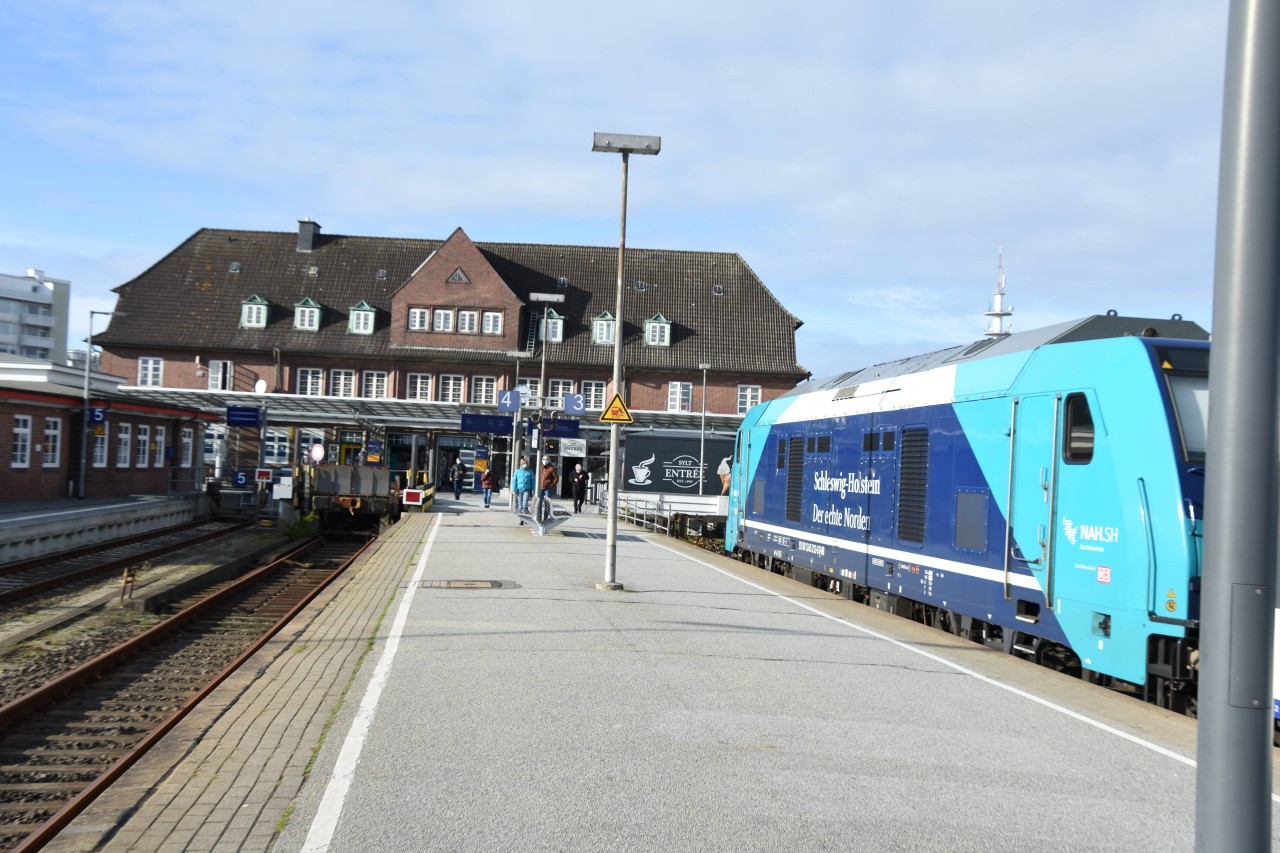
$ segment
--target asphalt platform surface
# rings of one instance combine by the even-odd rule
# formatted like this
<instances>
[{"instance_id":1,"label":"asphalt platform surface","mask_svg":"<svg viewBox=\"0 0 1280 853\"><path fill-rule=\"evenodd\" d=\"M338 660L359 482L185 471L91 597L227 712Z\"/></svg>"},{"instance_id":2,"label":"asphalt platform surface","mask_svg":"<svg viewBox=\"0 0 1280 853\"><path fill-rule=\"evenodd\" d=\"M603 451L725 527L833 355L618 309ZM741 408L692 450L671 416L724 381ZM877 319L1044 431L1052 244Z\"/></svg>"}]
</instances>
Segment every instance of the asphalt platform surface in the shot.
<instances>
[{"instance_id":1,"label":"asphalt platform surface","mask_svg":"<svg viewBox=\"0 0 1280 853\"><path fill-rule=\"evenodd\" d=\"M407 514L370 553L123 778L117 790L83 813L49 850L450 851L1186 851L1194 848L1195 722L656 534L620 524L616 580L625 588L604 591L605 519L579 514L545 537L534 536L509 513L466 494L461 501L437 499L434 512Z\"/></svg>"}]
</instances>

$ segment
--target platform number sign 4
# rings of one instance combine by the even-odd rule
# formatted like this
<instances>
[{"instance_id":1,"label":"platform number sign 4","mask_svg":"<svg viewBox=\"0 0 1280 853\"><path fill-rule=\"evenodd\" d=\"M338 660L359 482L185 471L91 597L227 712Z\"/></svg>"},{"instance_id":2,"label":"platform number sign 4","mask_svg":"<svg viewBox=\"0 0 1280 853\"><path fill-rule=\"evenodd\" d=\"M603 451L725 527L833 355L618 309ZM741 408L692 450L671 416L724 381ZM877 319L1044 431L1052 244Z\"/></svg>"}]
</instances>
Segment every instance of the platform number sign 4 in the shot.
<instances>
[{"instance_id":1,"label":"platform number sign 4","mask_svg":"<svg viewBox=\"0 0 1280 853\"><path fill-rule=\"evenodd\" d=\"M564 395L564 410L566 414L573 415L582 415L585 411L585 398L583 394L577 393L569 393Z\"/></svg>"},{"instance_id":2,"label":"platform number sign 4","mask_svg":"<svg viewBox=\"0 0 1280 853\"><path fill-rule=\"evenodd\" d=\"M520 406L520 395L518 390L503 390L498 393L497 410L501 412L515 412L519 410Z\"/></svg>"}]
</instances>

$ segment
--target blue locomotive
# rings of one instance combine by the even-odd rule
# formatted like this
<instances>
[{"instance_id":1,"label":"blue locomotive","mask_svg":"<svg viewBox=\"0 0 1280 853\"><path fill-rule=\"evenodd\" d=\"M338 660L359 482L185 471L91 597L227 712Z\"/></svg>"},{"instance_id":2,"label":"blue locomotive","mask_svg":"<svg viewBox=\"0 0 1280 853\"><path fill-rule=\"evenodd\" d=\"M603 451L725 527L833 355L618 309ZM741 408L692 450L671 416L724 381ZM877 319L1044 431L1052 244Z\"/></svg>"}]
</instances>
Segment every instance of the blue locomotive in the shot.
<instances>
[{"instance_id":1,"label":"blue locomotive","mask_svg":"<svg viewBox=\"0 0 1280 853\"><path fill-rule=\"evenodd\" d=\"M1209 354L1208 334L1193 322L1119 317L1114 312L880 365L809 383L749 411L737 435L724 548L757 565L1099 683L1128 688L1165 708L1193 713L1196 681Z\"/></svg>"}]
</instances>

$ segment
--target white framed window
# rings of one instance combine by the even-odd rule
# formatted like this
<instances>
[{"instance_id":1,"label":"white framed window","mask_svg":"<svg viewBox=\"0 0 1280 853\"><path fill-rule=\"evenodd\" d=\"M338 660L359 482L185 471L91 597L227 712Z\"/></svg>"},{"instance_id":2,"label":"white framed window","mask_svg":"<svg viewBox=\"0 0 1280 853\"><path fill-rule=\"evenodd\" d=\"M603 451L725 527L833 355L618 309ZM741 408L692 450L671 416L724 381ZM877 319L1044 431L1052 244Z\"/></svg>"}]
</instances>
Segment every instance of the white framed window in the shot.
<instances>
[{"instance_id":1,"label":"white framed window","mask_svg":"<svg viewBox=\"0 0 1280 853\"><path fill-rule=\"evenodd\" d=\"M352 333L359 334L372 334L375 326L376 310L364 300L350 309L348 330Z\"/></svg>"},{"instance_id":2,"label":"white framed window","mask_svg":"<svg viewBox=\"0 0 1280 853\"><path fill-rule=\"evenodd\" d=\"M672 381L669 385L668 396L668 412L692 412L692 383Z\"/></svg>"},{"instance_id":3,"label":"white framed window","mask_svg":"<svg viewBox=\"0 0 1280 853\"><path fill-rule=\"evenodd\" d=\"M59 467L61 460L62 436L62 418L45 418L44 425L43 467L50 468Z\"/></svg>"},{"instance_id":4,"label":"white framed window","mask_svg":"<svg viewBox=\"0 0 1280 853\"><path fill-rule=\"evenodd\" d=\"M20 415L15 415L12 430L13 441L11 457L11 468L30 468L31 440L32 420L30 416Z\"/></svg>"},{"instance_id":5,"label":"white framed window","mask_svg":"<svg viewBox=\"0 0 1280 853\"><path fill-rule=\"evenodd\" d=\"M463 375L441 375L439 379L439 402L459 403L463 402L464 387L465 383Z\"/></svg>"},{"instance_id":6,"label":"white framed window","mask_svg":"<svg viewBox=\"0 0 1280 853\"><path fill-rule=\"evenodd\" d=\"M96 468L102 468L107 465L108 441L108 437L106 424L101 424L102 431L93 434L92 453L92 465Z\"/></svg>"},{"instance_id":7,"label":"white framed window","mask_svg":"<svg viewBox=\"0 0 1280 853\"><path fill-rule=\"evenodd\" d=\"M223 391L233 390L233 380L234 374L232 362L224 360L211 360L208 365L208 390Z\"/></svg>"},{"instance_id":8,"label":"white framed window","mask_svg":"<svg viewBox=\"0 0 1280 853\"><path fill-rule=\"evenodd\" d=\"M452 332L454 315L452 310L444 309L436 309L433 313L433 331L440 332Z\"/></svg>"},{"instance_id":9,"label":"white framed window","mask_svg":"<svg viewBox=\"0 0 1280 853\"><path fill-rule=\"evenodd\" d=\"M670 346L671 323L660 313L646 321L646 344L650 346Z\"/></svg>"},{"instance_id":10,"label":"white framed window","mask_svg":"<svg viewBox=\"0 0 1280 853\"><path fill-rule=\"evenodd\" d=\"M180 467L189 468L193 466L194 456L194 429L190 427L184 427L181 431Z\"/></svg>"},{"instance_id":11,"label":"white framed window","mask_svg":"<svg viewBox=\"0 0 1280 853\"><path fill-rule=\"evenodd\" d=\"M309 297L295 306L294 329L314 331L320 329L321 306Z\"/></svg>"},{"instance_id":12,"label":"white framed window","mask_svg":"<svg viewBox=\"0 0 1280 853\"><path fill-rule=\"evenodd\" d=\"M388 375L387 371L364 371L362 379L362 396L366 398L386 398Z\"/></svg>"},{"instance_id":13,"label":"white framed window","mask_svg":"<svg viewBox=\"0 0 1280 853\"><path fill-rule=\"evenodd\" d=\"M225 444L227 428L223 425L217 424L206 425L204 432L203 458L206 464L215 464L220 456Z\"/></svg>"},{"instance_id":14,"label":"white framed window","mask_svg":"<svg viewBox=\"0 0 1280 853\"><path fill-rule=\"evenodd\" d=\"M585 407L589 410L603 410L605 401L605 396L606 382L602 381L588 380L584 380L581 384L581 393L583 394Z\"/></svg>"},{"instance_id":15,"label":"white framed window","mask_svg":"<svg viewBox=\"0 0 1280 853\"><path fill-rule=\"evenodd\" d=\"M746 414L750 408L760 403L761 399L761 386L757 385L739 385L737 391L737 414Z\"/></svg>"},{"instance_id":16,"label":"white framed window","mask_svg":"<svg viewBox=\"0 0 1280 853\"><path fill-rule=\"evenodd\" d=\"M335 369L330 371L330 396L341 397L355 397L355 371L347 369Z\"/></svg>"},{"instance_id":17,"label":"white framed window","mask_svg":"<svg viewBox=\"0 0 1280 853\"><path fill-rule=\"evenodd\" d=\"M285 428L269 428L264 431L263 438L263 455L265 464L285 465L289 463L289 431Z\"/></svg>"},{"instance_id":18,"label":"white framed window","mask_svg":"<svg viewBox=\"0 0 1280 853\"><path fill-rule=\"evenodd\" d=\"M406 375L406 399L431 401L431 374L421 373L411 373Z\"/></svg>"},{"instance_id":19,"label":"white framed window","mask_svg":"<svg viewBox=\"0 0 1280 853\"><path fill-rule=\"evenodd\" d=\"M538 334L539 338L551 342L563 342L563 334L564 322L563 317L552 309L548 309L543 320L539 323Z\"/></svg>"},{"instance_id":20,"label":"white framed window","mask_svg":"<svg viewBox=\"0 0 1280 853\"><path fill-rule=\"evenodd\" d=\"M599 344L612 344L615 338L616 326L615 318L610 314L606 312L593 319L593 342Z\"/></svg>"},{"instance_id":21,"label":"white framed window","mask_svg":"<svg viewBox=\"0 0 1280 853\"><path fill-rule=\"evenodd\" d=\"M547 408L562 409L564 405L564 399L565 395L573 393L573 381L566 379L550 379L548 382L548 393Z\"/></svg>"},{"instance_id":22,"label":"white framed window","mask_svg":"<svg viewBox=\"0 0 1280 853\"><path fill-rule=\"evenodd\" d=\"M539 398L541 394L541 382L540 378L529 378L522 379L520 384L525 385L529 390L529 398L534 399Z\"/></svg>"},{"instance_id":23,"label":"white framed window","mask_svg":"<svg viewBox=\"0 0 1280 853\"><path fill-rule=\"evenodd\" d=\"M140 424L137 429L135 447L136 451L135 456L135 463L136 467L147 467L149 459L150 449L150 425Z\"/></svg>"},{"instance_id":24,"label":"white framed window","mask_svg":"<svg viewBox=\"0 0 1280 853\"><path fill-rule=\"evenodd\" d=\"M265 328L267 324L269 303L259 296L254 295L242 302L241 327L246 328Z\"/></svg>"},{"instance_id":25,"label":"white framed window","mask_svg":"<svg viewBox=\"0 0 1280 853\"><path fill-rule=\"evenodd\" d=\"M482 317L482 332L485 334L502 334L503 328L503 313L494 311L484 311Z\"/></svg>"},{"instance_id":26,"label":"white framed window","mask_svg":"<svg viewBox=\"0 0 1280 853\"><path fill-rule=\"evenodd\" d=\"M158 424L155 429L155 448L153 456L153 467L163 467L165 462L165 454L167 439L167 427Z\"/></svg>"},{"instance_id":27,"label":"white framed window","mask_svg":"<svg viewBox=\"0 0 1280 853\"><path fill-rule=\"evenodd\" d=\"M163 359L159 357L141 357L138 361L138 385L145 387L160 387L163 383Z\"/></svg>"},{"instance_id":28,"label":"white framed window","mask_svg":"<svg viewBox=\"0 0 1280 853\"><path fill-rule=\"evenodd\" d=\"M411 331L425 331L429 329L430 317L430 310L423 308L410 308L408 314L408 329Z\"/></svg>"},{"instance_id":29,"label":"white framed window","mask_svg":"<svg viewBox=\"0 0 1280 853\"><path fill-rule=\"evenodd\" d=\"M460 310L458 313L458 333L476 333L478 329L478 312L471 310Z\"/></svg>"},{"instance_id":30,"label":"white framed window","mask_svg":"<svg viewBox=\"0 0 1280 853\"><path fill-rule=\"evenodd\" d=\"M116 462L116 466L120 468L129 467L130 463L132 446L131 424L123 423L117 427Z\"/></svg>"},{"instance_id":31,"label":"white framed window","mask_svg":"<svg viewBox=\"0 0 1280 853\"><path fill-rule=\"evenodd\" d=\"M475 404L487 404L491 405L496 403L496 377L490 376L473 376L471 382L471 402Z\"/></svg>"},{"instance_id":32,"label":"white framed window","mask_svg":"<svg viewBox=\"0 0 1280 853\"><path fill-rule=\"evenodd\" d=\"M297 394L308 396L319 396L323 395L324 382L323 369L317 368L297 368Z\"/></svg>"}]
</instances>

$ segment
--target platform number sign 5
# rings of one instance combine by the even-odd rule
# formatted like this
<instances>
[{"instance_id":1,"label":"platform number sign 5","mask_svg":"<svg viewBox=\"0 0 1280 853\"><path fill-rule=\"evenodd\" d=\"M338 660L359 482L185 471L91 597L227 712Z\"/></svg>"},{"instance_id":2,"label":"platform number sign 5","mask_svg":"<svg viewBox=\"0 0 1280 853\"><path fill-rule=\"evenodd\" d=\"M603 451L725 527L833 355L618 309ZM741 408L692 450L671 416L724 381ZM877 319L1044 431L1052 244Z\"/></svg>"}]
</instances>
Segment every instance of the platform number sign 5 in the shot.
<instances>
[{"instance_id":1,"label":"platform number sign 5","mask_svg":"<svg viewBox=\"0 0 1280 853\"><path fill-rule=\"evenodd\" d=\"M564 410L566 414L573 415L582 415L585 411L585 398L583 394L577 393L569 393L564 395Z\"/></svg>"}]
</instances>

